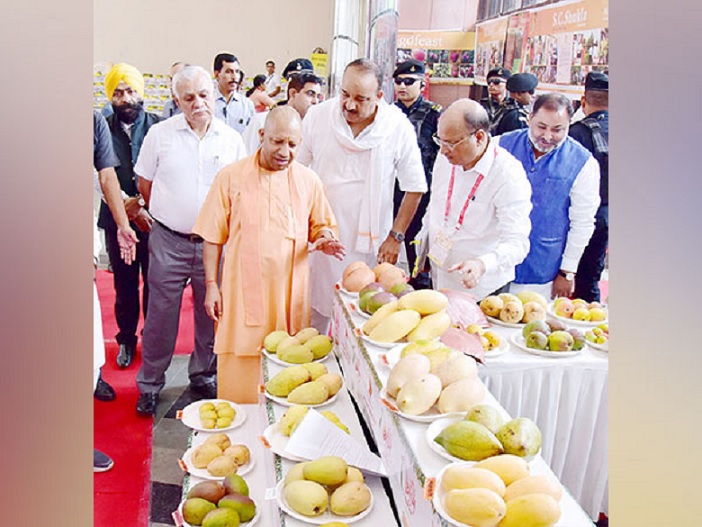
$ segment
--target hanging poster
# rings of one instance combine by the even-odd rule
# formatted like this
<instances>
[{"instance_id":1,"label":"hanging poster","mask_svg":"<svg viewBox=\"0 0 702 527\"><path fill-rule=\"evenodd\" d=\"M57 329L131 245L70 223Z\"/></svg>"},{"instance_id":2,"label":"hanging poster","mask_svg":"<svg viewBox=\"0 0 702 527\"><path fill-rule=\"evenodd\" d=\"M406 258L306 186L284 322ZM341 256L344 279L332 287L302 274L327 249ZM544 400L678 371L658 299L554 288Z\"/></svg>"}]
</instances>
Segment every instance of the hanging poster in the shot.
<instances>
[{"instance_id":1,"label":"hanging poster","mask_svg":"<svg viewBox=\"0 0 702 527\"><path fill-rule=\"evenodd\" d=\"M430 82L440 84L472 84L474 72L475 33L460 31L413 31L402 30L398 31L397 63L412 58L424 62L428 71Z\"/></svg>"},{"instance_id":2,"label":"hanging poster","mask_svg":"<svg viewBox=\"0 0 702 527\"><path fill-rule=\"evenodd\" d=\"M475 79L477 83L486 84L486 76L489 71L496 67L503 67L504 59L505 44L508 26L509 17L503 17L498 19L488 21L476 25L476 47L475 70Z\"/></svg>"},{"instance_id":3,"label":"hanging poster","mask_svg":"<svg viewBox=\"0 0 702 527\"><path fill-rule=\"evenodd\" d=\"M512 70L532 73L539 78L539 90L553 90L567 92L580 93L586 76L591 71L608 71L609 50L608 35L608 0L582 0L578 2L569 2L562 6L537 9L531 12L521 57L520 70Z\"/></svg>"}]
</instances>

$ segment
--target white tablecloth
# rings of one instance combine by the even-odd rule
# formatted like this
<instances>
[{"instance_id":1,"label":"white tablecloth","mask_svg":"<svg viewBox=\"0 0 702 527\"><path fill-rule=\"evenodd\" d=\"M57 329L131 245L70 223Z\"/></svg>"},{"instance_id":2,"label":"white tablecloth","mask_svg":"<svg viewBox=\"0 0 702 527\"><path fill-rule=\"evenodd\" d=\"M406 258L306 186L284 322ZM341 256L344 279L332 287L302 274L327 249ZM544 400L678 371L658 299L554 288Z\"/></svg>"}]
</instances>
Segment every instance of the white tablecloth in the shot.
<instances>
[{"instance_id":1,"label":"white tablecloth","mask_svg":"<svg viewBox=\"0 0 702 527\"><path fill-rule=\"evenodd\" d=\"M533 355L510 344L510 349L501 356L486 360L486 365L478 371L490 391L505 409L512 415L529 417L535 421L543 432L542 456L588 514L596 520L600 512L608 513L608 353L586 346L579 355L568 358L552 358ZM506 339L522 330L493 326L493 330Z\"/></svg>"},{"instance_id":2,"label":"white tablecloth","mask_svg":"<svg viewBox=\"0 0 702 527\"><path fill-rule=\"evenodd\" d=\"M431 502L421 499L421 488L425 478L434 477L449 462L431 450L426 442L425 435L428 424L410 421L397 416L379 403L378 392L385 383L390 370L381 361L380 356L388 350L368 344L353 335L354 328L360 327L366 319L349 308L350 298L336 291L332 319L332 331L337 343L337 352L348 381L347 386L356 400L373 434L389 474L393 492L400 516L407 525L449 525L432 510ZM593 523L566 488L561 504L562 514L556 527L592 527ZM531 463L531 473L555 476L543 458L538 455ZM488 394L486 402L500 406L492 395ZM508 414L517 415L508 410Z\"/></svg>"}]
</instances>

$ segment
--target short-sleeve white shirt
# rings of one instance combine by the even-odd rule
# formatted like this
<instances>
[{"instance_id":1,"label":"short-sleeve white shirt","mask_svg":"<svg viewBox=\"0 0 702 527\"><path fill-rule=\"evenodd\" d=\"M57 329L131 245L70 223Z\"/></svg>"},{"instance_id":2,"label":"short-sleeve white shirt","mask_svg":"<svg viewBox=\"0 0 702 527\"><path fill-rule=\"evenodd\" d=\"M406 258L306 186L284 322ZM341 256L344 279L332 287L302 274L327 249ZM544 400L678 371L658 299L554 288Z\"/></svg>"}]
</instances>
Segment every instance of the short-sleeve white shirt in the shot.
<instances>
[{"instance_id":1,"label":"short-sleeve white shirt","mask_svg":"<svg viewBox=\"0 0 702 527\"><path fill-rule=\"evenodd\" d=\"M246 156L245 148L240 134L218 119L213 119L205 135L200 139L190 127L182 113L156 124L150 128L145 138L134 170L137 175L152 182L149 211L154 218L173 230L184 233L190 233L200 209L215 177L221 168Z\"/></svg>"}]
</instances>

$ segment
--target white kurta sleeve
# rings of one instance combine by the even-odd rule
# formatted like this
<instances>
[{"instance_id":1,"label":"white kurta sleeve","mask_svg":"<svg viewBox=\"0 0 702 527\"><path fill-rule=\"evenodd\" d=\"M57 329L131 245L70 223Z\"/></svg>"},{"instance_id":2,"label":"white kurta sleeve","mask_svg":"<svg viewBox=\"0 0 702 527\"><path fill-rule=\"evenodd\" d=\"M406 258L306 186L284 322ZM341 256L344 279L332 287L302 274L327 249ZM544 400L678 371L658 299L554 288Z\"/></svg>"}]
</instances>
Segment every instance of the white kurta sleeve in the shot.
<instances>
[{"instance_id":1,"label":"white kurta sleeve","mask_svg":"<svg viewBox=\"0 0 702 527\"><path fill-rule=\"evenodd\" d=\"M399 157L396 161L396 167L400 190L404 192L427 192L428 189L421 158L421 153L418 146L415 131L409 120L405 119L406 122L401 122L399 137Z\"/></svg>"},{"instance_id":2,"label":"white kurta sleeve","mask_svg":"<svg viewBox=\"0 0 702 527\"><path fill-rule=\"evenodd\" d=\"M600 176L599 165L592 155L585 164L576 178L570 192L570 201L569 214L570 226L561 265L563 270L576 272L581 257L594 231L594 226L595 215L600 204L599 187Z\"/></svg>"}]
</instances>

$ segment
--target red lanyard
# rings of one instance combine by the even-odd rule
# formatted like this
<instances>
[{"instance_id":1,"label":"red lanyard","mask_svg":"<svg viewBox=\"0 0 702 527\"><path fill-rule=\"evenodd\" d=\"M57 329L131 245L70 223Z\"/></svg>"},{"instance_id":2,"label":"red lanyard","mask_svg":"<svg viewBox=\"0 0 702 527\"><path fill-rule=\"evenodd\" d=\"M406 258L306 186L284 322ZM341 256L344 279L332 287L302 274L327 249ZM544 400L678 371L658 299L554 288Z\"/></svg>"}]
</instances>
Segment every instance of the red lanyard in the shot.
<instances>
[{"instance_id":1,"label":"red lanyard","mask_svg":"<svg viewBox=\"0 0 702 527\"><path fill-rule=\"evenodd\" d=\"M475 183L472 188L462 208L456 223L455 228L456 232L460 230L464 221L465 215L470 202L474 199L475 194L481 183L484 178L484 175L479 173ZM451 200L453 192L456 166L454 164L452 170L447 193L447 198L444 217L444 226L448 223L451 205Z\"/></svg>"},{"instance_id":2,"label":"red lanyard","mask_svg":"<svg viewBox=\"0 0 702 527\"><path fill-rule=\"evenodd\" d=\"M479 173L477 178L461 210L455 226L455 231L459 231L462 227L467 209L471 201L474 199L476 192L484 178L483 174ZM456 165L453 165L450 179L447 194L447 198L444 217L444 225L447 225L450 212L455 176ZM494 152L495 160L499 151L495 147Z\"/></svg>"}]
</instances>

